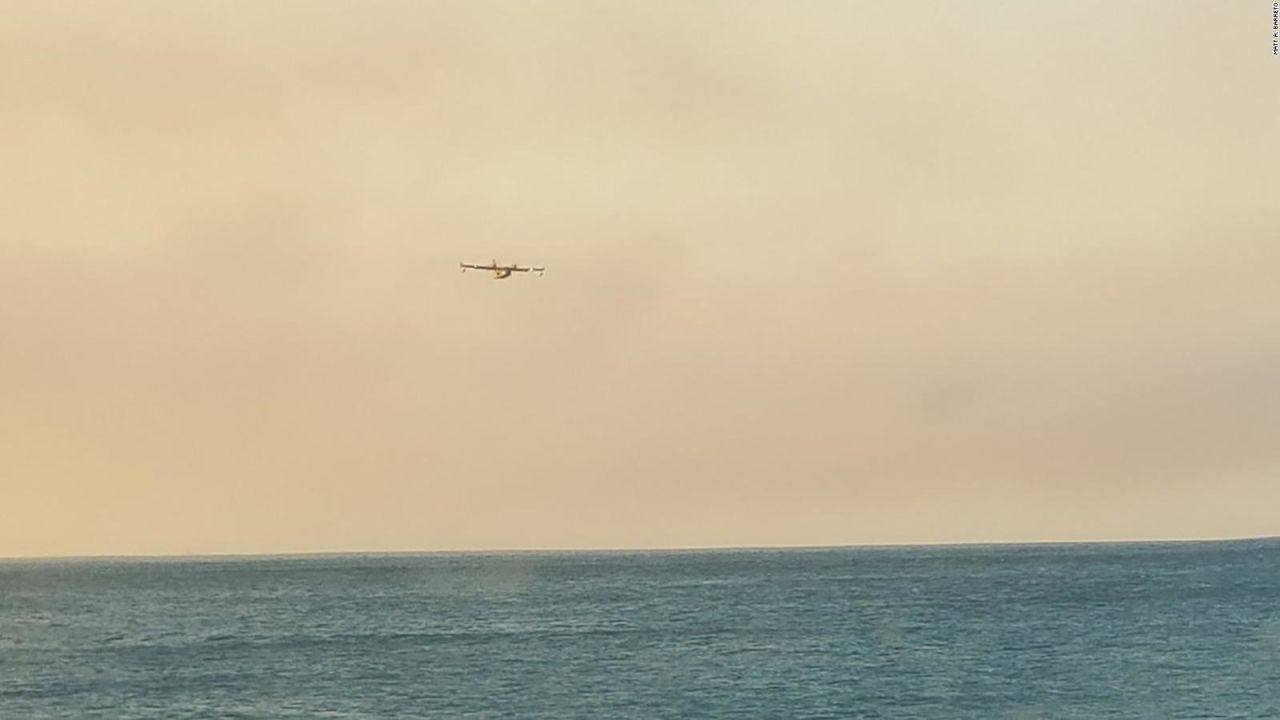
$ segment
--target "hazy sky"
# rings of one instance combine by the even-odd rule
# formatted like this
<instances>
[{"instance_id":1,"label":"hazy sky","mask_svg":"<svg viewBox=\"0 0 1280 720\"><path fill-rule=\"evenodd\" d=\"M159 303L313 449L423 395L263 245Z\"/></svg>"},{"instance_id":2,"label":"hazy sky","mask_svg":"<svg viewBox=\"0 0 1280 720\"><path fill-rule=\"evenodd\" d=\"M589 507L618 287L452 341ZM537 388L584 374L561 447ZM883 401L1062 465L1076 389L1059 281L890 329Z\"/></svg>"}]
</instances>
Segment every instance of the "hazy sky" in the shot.
<instances>
[{"instance_id":1,"label":"hazy sky","mask_svg":"<svg viewBox=\"0 0 1280 720\"><path fill-rule=\"evenodd\" d=\"M496 1L9 2L0 19L0 555L186 553L810 544L1214 537L1280 534L1280 59L1271 55L1270 2L1206 2ZM548 275L496 281L456 266L491 259L548 265Z\"/></svg>"}]
</instances>

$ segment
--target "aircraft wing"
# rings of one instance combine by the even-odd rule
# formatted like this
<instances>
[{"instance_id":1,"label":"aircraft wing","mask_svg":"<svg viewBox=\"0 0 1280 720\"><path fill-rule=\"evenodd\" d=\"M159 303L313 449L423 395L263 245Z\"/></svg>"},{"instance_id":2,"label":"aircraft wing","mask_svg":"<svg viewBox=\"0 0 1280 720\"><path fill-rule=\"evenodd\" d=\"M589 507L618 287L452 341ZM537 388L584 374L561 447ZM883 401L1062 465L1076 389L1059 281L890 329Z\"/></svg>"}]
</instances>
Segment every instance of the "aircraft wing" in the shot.
<instances>
[{"instance_id":1,"label":"aircraft wing","mask_svg":"<svg viewBox=\"0 0 1280 720\"><path fill-rule=\"evenodd\" d=\"M495 272L534 272L543 273L546 267L536 266L532 266L528 267L515 265L505 266L499 265L495 263L488 265L483 265L464 263L458 263L462 269L471 269Z\"/></svg>"}]
</instances>

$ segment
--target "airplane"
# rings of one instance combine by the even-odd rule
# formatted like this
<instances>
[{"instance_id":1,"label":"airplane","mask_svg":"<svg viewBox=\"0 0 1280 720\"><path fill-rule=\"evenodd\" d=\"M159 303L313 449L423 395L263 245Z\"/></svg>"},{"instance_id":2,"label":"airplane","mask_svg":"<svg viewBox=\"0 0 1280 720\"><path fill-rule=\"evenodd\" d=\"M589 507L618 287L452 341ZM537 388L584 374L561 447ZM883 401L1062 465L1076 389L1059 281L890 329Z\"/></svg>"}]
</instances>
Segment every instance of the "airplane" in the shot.
<instances>
[{"instance_id":1,"label":"airplane","mask_svg":"<svg viewBox=\"0 0 1280 720\"><path fill-rule=\"evenodd\" d=\"M469 269L482 270L494 273L494 279L497 280L508 278L514 272L536 272L541 276L545 271L545 267L524 267L517 265L498 265L494 259L490 265L480 265L459 263L463 273Z\"/></svg>"}]
</instances>

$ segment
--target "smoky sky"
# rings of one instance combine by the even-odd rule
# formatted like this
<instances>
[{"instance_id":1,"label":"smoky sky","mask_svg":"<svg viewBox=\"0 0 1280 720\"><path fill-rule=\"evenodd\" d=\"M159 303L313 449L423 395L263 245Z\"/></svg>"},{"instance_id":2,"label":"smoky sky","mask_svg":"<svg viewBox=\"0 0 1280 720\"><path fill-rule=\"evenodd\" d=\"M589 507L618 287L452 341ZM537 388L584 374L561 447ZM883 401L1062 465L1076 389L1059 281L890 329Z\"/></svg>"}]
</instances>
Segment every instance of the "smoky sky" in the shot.
<instances>
[{"instance_id":1,"label":"smoky sky","mask_svg":"<svg viewBox=\"0 0 1280 720\"><path fill-rule=\"evenodd\" d=\"M0 38L0 555L712 546L1188 538L1276 534L1280 489L1280 213L1276 212L1280 61L1270 55L1269 9L1258 3L652 2L395 2L49 3L7 2ZM548 266L548 274L495 281L456 264L491 260Z\"/></svg>"}]
</instances>

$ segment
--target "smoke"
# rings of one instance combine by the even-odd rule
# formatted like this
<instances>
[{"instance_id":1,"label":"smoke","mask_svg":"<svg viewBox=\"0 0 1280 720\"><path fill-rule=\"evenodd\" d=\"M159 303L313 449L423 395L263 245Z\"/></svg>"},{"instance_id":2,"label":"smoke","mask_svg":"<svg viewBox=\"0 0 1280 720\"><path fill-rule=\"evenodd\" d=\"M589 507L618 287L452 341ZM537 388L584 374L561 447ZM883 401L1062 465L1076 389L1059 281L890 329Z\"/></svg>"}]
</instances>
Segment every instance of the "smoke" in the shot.
<instances>
[{"instance_id":1,"label":"smoke","mask_svg":"<svg viewBox=\"0 0 1280 720\"><path fill-rule=\"evenodd\" d=\"M12 519L0 529L0 554L111 553L721 545L1223 536L1274 533L1277 403L1275 181L1268 167L1278 105L1249 12L1182 4L1019 6L700 3L680 8L634 3L236 3L191 7L140 0L107 8L11 2L0 36L0 197L0 476ZM490 259L548 266L547 276L493 281L456 265Z\"/></svg>"}]
</instances>

